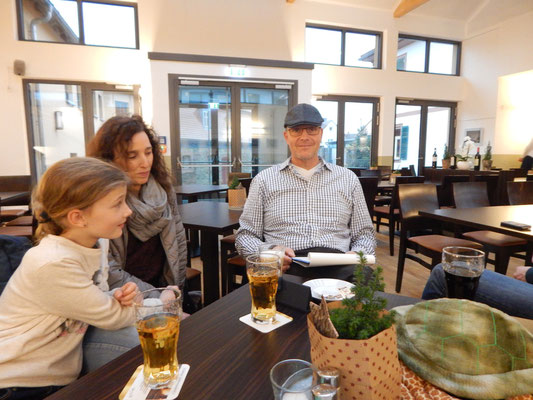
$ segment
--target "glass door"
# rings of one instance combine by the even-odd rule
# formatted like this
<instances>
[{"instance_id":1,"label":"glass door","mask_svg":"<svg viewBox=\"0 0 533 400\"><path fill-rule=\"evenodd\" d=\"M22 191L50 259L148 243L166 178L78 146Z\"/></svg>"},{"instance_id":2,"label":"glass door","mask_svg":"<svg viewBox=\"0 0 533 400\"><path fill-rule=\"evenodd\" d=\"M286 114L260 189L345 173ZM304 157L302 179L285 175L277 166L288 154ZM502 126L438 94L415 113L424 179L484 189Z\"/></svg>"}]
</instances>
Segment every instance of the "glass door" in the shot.
<instances>
[{"instance_id":1,"label":"glass door","mask_svg":"<svg viewBox=\"0 0 533 400\"><path fill-rule=\"evenodd\" d=\"M453 151L455 140L455 121L456 103L433 101L397 99L393 150L393 169L398 170L413 165L418 175L422 174L424 167L431 167L433 154L436 148L437 154L437 166L441 167L445 143L449 146L450 152Z\"/></svg>"},{"instance_id":2,"label":"glass door","mask_svg":"<svg viewBox=\"0 0 533 400\"><path fill-rule=\"evenodd\" d=\"M181 79L177 85L178 106L177 125L176 177L181 184L199 184L210 185L227 184L229 172L247 172L254 176L261 170L283 161L287 158L287 146L283 136L283 127L284 119L289 107L291 86L278 87L274 85L253 83L206 82L201 86L199 81Z\"/></svg>"}]
</instances>

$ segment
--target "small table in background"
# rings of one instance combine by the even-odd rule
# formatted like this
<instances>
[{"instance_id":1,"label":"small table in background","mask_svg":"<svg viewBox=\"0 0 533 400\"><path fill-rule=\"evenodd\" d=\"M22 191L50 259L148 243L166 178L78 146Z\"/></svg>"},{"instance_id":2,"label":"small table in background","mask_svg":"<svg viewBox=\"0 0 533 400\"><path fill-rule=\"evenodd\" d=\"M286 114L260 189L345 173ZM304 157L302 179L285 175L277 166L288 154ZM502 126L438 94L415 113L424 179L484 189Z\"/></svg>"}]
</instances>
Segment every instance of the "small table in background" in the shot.
<instances>
[{"instance_id":1,"label":"small table in background","mask_svg":"<svg viewBox=\"0 0 533 400\"><path fill-rule=\"evenodd\" d=\"M209 194L216 193L229 190L227 185L214 185L192 184L186 184L184 185L178 185L174 186L175 191L177 195L187 199L189 203L198 201L198 197L204 195Z\"/></svg>"}]
</instances>

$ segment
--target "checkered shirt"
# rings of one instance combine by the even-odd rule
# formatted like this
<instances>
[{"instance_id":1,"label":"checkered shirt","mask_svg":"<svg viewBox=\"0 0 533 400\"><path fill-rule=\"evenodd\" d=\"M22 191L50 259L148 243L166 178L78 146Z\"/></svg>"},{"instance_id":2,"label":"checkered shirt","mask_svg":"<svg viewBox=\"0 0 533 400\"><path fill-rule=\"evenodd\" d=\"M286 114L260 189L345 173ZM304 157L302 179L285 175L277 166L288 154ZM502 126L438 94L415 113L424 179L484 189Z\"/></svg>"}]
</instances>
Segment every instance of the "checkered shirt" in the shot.
<instances>
[{"instance_id":1,"label":"checkered shirt","mask_svg":"<svg viewBox=\"0 0 533 400\"><path fill-rule=\"evenodd\" d=\"M362 251L366 254L375 254L376 241L373 227L368 211L360 183L356 175L347 169L321 160L321 164L309 182L302 178L289 160L262 171L253 179L247 201L240 219L240 227L237 233L236 247L240 255L246 256L256 253L260 245L264 242L284 245L296 251L314 247L325 247L339 250L343 252L351 251Z\"/></svg>"}]
</instances>

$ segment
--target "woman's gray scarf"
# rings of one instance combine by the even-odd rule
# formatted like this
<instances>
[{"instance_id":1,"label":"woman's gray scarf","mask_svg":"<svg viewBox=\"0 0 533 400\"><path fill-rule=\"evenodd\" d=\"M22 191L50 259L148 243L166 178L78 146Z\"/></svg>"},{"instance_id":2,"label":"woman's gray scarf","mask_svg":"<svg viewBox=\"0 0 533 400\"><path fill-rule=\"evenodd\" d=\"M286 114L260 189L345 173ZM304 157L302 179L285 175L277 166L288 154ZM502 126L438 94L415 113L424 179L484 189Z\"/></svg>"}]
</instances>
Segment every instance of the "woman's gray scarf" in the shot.
<instances>
[{"instance_id":1,"label":"woman's gray scarf","mask_svg":"<svg viewBox=\"0 0 533 400\"><path fill-rule=\"evenodd\" d=\"M126 202L133 212L128 219L127 224L128 230L136 237L143 242L161 233L168 225L172 218L172 214L170 206L168 202L167 194L163 187L150 175L148 182L142 186L138 197L131 195L128 196Z\"/></svg>"}]
</instances>

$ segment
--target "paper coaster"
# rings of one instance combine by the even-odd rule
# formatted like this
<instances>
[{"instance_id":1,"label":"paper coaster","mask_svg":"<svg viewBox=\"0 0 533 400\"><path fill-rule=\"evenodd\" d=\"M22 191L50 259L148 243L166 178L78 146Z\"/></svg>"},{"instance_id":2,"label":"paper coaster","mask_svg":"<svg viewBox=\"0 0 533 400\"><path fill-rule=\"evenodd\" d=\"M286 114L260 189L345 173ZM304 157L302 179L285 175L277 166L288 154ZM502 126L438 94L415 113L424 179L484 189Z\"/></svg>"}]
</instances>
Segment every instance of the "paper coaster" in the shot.
<instances>
[{"instance_id":1,"label":"paper coaster","mask_svg":"<svg viewBox=\"0 0 533 400\"><path fill-rule=\"evenodd\" d=\"M170 387L158 389L151 389L144 383L143 370L143 365L139 366L134 373L122 391L119 396L119 400L144 400L148 398L152 400L173 400L177 398L182 387L190 367L188 364L180 364L178 371L178 379L174 380Z\"/></svg>"},{"instance_id":2,"label":"paper coaster","mask_svg":"<svg viewBox=\"0 0 533 400\"><path fill-rule=\"evenodd\" d=\"M240 321L250 326L263 333L267 333L276 329L292 321L293 318L277 311L274 323L268 324L259 324L252 321L251 314L248 314L244 316L239 318Z\"/></svg>"}]
</instances>

